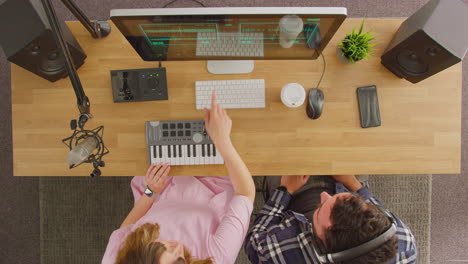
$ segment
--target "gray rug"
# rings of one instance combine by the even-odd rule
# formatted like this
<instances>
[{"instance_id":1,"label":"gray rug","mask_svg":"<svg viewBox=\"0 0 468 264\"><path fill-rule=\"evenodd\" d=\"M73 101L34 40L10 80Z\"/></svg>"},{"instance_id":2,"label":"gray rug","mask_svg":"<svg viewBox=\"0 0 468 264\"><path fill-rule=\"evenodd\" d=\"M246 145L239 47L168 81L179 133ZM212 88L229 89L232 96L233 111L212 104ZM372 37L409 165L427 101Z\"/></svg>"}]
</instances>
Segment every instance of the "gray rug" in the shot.
<instances>
[{"instance_id":1,"label":"gray rug","mask_svg":"<svg viewBox=\"0 0 468 264\"><path fill-rule=\"evenodd\" d=\"M64 263L99 263L106 247L109 237L113 230L117 229L130 210L133 204L133 199L129 185L131 177L103 177L95 179L76 177L42 177L39 184L40 196L40 205L41 233L40 237L41 253L41 263L45 264ZM419 263L429 263L429 240L431 197L431 188L432 178L428 175L389 175L385 176L370 176L369 181L374 194L392 211L398 215L411 229L416 237L420 256ZM262 196L259 192L256 199L254 213L258 211L263 204ZM242 251L236 263L249 263ZM261 177L255 177L258 188Z\"/></svg>"},{"instance_id":2,"label":"gray rug","mask_svg":"<svg viewBox=\"0 0 468 264\"><path fill-rule=\"evenodd\" d=\"M407 224L415 236L418 249L418 264L430 263L430 245L431 211L432 175L370 175L369 180L370 188L374 194L387 208L398 216L401 220Z\"/></svg>"},{"instance_id":3,"label":"gray rug","mask_svg":"<svg viewBox=\"0 0 468 264\"><path fill-rule=\"evenodd\" d=\"M109 237L113 230L117 229L133 206L133 198L130 187L130 177L103 177L94 179L81 177L41 177L39 184L40 212L40 247L42 264L85 263L99 263L106 247Z\"/></svg>"}]
</instances>

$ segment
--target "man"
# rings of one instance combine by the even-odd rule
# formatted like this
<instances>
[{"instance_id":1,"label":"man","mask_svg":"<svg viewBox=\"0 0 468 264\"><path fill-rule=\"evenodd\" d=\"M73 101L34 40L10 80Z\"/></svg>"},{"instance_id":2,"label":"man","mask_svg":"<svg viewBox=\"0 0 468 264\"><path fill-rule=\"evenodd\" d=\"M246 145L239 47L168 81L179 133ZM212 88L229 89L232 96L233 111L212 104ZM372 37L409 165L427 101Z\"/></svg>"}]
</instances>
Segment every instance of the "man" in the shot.
<instances>
[{"instance_id":1,"label":"man","mask_svg":"<svg viewBox=\"0 0 468 264\"><path fill-rule=\"evenodd\" d=\"M324 176L313 176L309 184L305 185L310 176L300 176L282 176L280 186L273 191L260 213L256 217L253 225L246 238L245 249L251 263L320 263L319 259L313 254L313 248L321 248L324 253L334 253L355 247L375 238L390 228L392 222L378 206L382 206L381 202L376 199L367 187L362 185L355 176L350 175ZM380 246L351 259L338 263L416 263L417 251L414 236L403 222L391 214L397 227L395 235ZM319 200L318 208L315 206Z\"/></svg>"}]
</instances>

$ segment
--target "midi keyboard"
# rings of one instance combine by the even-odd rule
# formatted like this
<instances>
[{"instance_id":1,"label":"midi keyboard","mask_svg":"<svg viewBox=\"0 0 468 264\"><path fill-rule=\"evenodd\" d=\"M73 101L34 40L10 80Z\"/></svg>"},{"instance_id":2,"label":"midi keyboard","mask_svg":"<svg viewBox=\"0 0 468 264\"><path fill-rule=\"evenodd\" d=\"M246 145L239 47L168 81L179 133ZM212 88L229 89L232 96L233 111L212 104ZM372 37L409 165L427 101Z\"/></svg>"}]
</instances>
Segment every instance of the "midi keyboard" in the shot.
<instances>
[{"instance_id":1,"label":"midi keyboard","mask_svg":"<svg viewBox=\"0 0 468 264\"><path fill-rule=\"evenodd\" d=\"M194 165L217 164L224 164L224 159L215 147L205 128L205 124L204 120L180 120L176 121L148 121L145 123L146 131L146 140L148 147L148 164L152 163L156 164L162 162L168 162L172 165Z\"/></svg>"}]
</instances>

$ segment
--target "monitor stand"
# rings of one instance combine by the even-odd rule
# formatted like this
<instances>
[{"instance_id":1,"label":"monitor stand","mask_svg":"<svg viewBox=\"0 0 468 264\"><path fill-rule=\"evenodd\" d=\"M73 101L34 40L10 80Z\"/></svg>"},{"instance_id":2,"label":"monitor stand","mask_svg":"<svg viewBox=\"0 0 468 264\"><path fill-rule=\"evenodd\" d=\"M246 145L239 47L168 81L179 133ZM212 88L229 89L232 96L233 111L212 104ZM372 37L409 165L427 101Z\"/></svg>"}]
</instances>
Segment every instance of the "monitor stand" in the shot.
<instances>
[{"instance_id":1,"label":"monitor stand","mask_svg":"<svg viewBox=\"0 0 468 264\"><path fill-rule=\"evenodd\" d=\"M244 74L252 72L254 68L254 61L252 60L217 60L213 61L208 61L207 66L209 72L213 74Z\"/></svg>"}]
</instances>

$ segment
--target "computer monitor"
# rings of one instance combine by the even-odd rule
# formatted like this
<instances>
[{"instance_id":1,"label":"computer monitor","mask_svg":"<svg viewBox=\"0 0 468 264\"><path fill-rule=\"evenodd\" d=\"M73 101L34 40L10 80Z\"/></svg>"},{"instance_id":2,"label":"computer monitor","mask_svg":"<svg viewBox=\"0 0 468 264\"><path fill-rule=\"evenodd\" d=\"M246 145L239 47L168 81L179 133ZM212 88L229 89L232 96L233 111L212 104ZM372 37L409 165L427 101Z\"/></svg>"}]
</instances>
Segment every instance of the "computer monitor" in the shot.
<instances>
[{"instance_id":1,"label":"computer monitor","mask_svg":"<svg viewBox=\"0 0 468 264\"><path fill-rule=\"evenodd\" d=\"M173 61L208 60L208 70L213 73L246 73L253 70L253 60L305 60L316 59L329 42L347 16L347 9L343 7L228 7L224 8L178 8L156 9L119 9L111 10L111 19L144 61Z\"/></svg>"}]
</instances>

